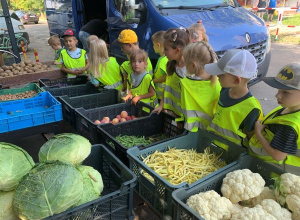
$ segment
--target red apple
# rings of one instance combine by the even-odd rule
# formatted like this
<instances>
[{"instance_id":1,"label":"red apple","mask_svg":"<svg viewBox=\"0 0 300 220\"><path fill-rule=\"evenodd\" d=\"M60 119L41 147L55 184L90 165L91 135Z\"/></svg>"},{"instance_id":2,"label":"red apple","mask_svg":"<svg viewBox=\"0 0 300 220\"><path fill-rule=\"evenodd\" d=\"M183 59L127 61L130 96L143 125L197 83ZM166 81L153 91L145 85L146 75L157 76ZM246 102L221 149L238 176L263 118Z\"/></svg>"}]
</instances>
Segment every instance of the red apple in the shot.
<instances>
[{"instance_id":1,"label":"red apple","mask_svg":"<svg viewBox=\"0 0 300 220\"><path fill-rule=\"evenodd\" d=\"M126 118L127 121L130 121L131 119L130 115L129 117L128 115Z\"/></svg>"},{"instance_id":2,"label":"red apple","mask_svg":"<svg viewBox=\"0 0 300 220\"><path fill-rule=\"evenodd\" d=\"M120 122L126 122L127 120L125 118L121 118Z\"/></svg>"},{"instance_id":3,"label":"red apple","mask_svg":"<svg viewBox=\"0 0 300 220\"><path fill-rule=\"evenodd\" d=\"M116 118L120 120L121 120L121 116L119 115L117 115Z\"/></svg>"},{"instance_id":4,"label":"red apple","mask_svg":"<svg viewBox=\"0 0 300 220\"><path fill-rule=\"evenodd\" d=\"M119 119L118 118L114 118L112 121L112 124L116 124L119 123Z\"/></svg>"},{"instance_id":5,"label":"red apple","mask_svg":"<svg viewBox=\"0 0 300 220\"><path fill-rule=\"evenodd\" d=\"M128 114L126 111L122 111L120 115L122 119L123 118L125 118L129 115Z\"/></svg>"},{"instance_id":6,"label":"red apple","mask_svg":"<svg viewBox=\"0 0 300 220\"><path fill-rule=\"evenodd\" d=\"M131 116L132 120L136 119L138 118L134 115Z\"/></svg>"},{"instance_id":7,"label":"red apple","mask_svg":"<svg viewBox=\"0 0 300 220\"><path fill-rule=\"evenodd\" d=\"M103 117L105 118L101 119L105 121L105 123L109 123L110 122L110 118L108 117Z\"/></svg>"},{"instance_id":8,"label":"red apple","mask_svg":"<svg viewBox=\"0 0 300 220\"><path fill-rule=\"evenodd\" d=\"M102 123L101 122L100 120L96 120L95 119L94 124L98 125Z\"/></svg>"}]
</instances>

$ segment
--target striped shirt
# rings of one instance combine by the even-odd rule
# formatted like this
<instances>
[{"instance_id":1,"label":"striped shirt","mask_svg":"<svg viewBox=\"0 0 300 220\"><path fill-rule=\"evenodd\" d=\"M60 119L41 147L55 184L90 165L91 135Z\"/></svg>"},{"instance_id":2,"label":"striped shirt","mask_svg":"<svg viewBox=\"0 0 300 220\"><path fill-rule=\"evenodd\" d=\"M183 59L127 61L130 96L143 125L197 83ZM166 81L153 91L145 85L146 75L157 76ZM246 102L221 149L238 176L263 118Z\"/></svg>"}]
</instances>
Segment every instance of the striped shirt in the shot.
<instances>
[{"instance_id":1,"label":"striped shirt","mask_svg":"<svg viewBox=\"0 0 300 220\"><path fill-rule=\"evenodd\" d=\"M273 134L274 132L274 136L270 144L272 147L282 152L293 155L296 154L298 146L297 145L297 134L295 130L291 127L287 125L275 124L269 124L268 127ZM282 110L278 111L274 117L278 116L284 109L284 107Z\"/></svg>"}]
</instances>

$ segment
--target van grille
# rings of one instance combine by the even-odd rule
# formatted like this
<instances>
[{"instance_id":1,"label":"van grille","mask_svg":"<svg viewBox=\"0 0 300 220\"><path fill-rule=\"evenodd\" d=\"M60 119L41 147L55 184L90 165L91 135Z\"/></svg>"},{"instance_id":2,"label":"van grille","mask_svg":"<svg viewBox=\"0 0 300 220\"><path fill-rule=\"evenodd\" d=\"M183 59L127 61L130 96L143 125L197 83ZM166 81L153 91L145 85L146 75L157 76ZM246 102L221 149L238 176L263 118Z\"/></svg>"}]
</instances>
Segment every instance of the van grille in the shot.
<instances>
[{"instance_id":1,"label":"van grille","mask_svg":"<svg viewBox=\"0 0 300 220\"><path fill-rule=\"evenodd\" d=\"M264 61L267 48L267 40L254 44L239 48L237 49L243 49L247 50L253 54L256 59L258 65ZM226 51L220 51L215 53L217 54L217 55L219 59L223 56Z\"/></svg>"}]
</instances>

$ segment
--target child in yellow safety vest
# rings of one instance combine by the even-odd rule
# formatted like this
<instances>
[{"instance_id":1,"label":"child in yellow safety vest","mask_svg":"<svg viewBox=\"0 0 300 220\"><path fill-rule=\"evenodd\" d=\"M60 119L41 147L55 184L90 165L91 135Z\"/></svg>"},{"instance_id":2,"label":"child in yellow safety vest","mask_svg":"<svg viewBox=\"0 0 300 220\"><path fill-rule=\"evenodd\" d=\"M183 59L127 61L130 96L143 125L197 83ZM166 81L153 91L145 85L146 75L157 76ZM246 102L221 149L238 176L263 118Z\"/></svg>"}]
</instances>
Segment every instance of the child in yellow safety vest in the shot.
<instances>
[{"instance_id":1,"label":"child in yellow safety vest","mask_svg":"<svg viewBox=\"0 0 300 220\"><path fill-rule=\"evenodd\" d=\"M172 115L176 117L182 117L181 102L181 92L180 88L179 81L184 78L186 73L186 69L183 57L183 50L190 42L188 30L181 28L175 29L171 27L164 35L164 53L168 59L167 68L167 74L164 91L162 98L158 107L153 110L153 112L157 112L159 114L163 109Z\"/></svg>"},{"instance_id":2,"label":"child in yellow safety vest","mask_svg":"<svg viewBox=\"0 0 300 220\"><path fill-rule=\"evenodd\" d=\"M258 101L250 92L247 85L248 81L257 75L257 65L255 57L247 50L236 49L232 49L227 51L217 63L207 64L205 66L205 71L211 75L218 75L222 88L216 111L210 124L207 129L240 146L246 146L249 139L254 134L254 124L258 119L262 118L262 112L260 104ZM215 141L218 146L227 150L228 146L222 143Z\"/></svg>"},{"instance_id":3,"label":"child in yellow safety vest","mask_svg":"<svg viewBox=\"0 0 300 220\"><path fill-rule=\"evenodd\" d=\"M217 61L217 57L212 48L208 43L202 41L198 42L191 43L184 49L183 54L186 67L187 71L186 77L180 81L181 91L181 107L185 121L185 128L190 131L195 132L200 128L205 129L210 123L215 112L219 97L221 89L217 76L212 76L206 73L204 69L204 64L212 63Z\"/></svg>"},{"instance_id":4,"label":"child in yellow safety vest","mask_svg":"<svg viewBox=\"0 0 300 220\"><path fill-rule=\"evenodd\" d=\"M156 53L160 55L155 68L153 76L153 81L155 85L156 91L158 97L158 101L160 101L162 97L163 92L165 85L166 77L167 73L166 69L168 60L166 56L164 54L164 35L165 31L159 31L154 34L153 34L151 38L153 43L153 48L155 52Z\"/></svg>"},{"instance_id":5,"label":"child in yellow safety vest","mask_svg":"<svg viewBox=\"0 0 300 220\"><path fill-rule=\"evenodd\" d=\"M61 60L61 52L64 48L62 47L61 42L59 36L55 35L53 35L48 39L48 43L55 51L54 62L53 64L60 68L62 67Z\"/></svg>"},{"instance_id":6,"label":"child in yellow safety vest","mask_svg":"<svg viewBox=\"0 0 300 220\"><path fill-rule=\"evenodd\" d=\"M130 54L134 51L140 49L139 47L138 38L136 34L133 30L128 29L124 29L126 30L121 31L116 42L116 43L120 44L122 50L124 54L125 55L129 58ZM124 93L129 85L130 87L130 78L128 78L133 71L129 60L123 62L120 67L121 72L123 79L123 86L122 90ZM147 71L152 77L153 73L153 70L151 62L148 56L147 63L148 63L147 67Z\"/></svg>"},{"instance_id":7,"label":"child in yellow safety vest","mask_svg":"<svg viewBox=\"0 0 300 220\"><path fill-rule=\"evenodd\" d=\"M72 30L68 29L70 30L65 31L65 32L62 36L64 40L65 46L65 50L62 50L61 53L62 71L66 73L68 78L74 78L79 75L85 74L87 69L89 68L89 63L88 58L86 54L86 51L82 49L75 47L78 42L78 41Z\"/></svg>"},{"instance_id":8,"label":"child in yellow safety vest","mask_svg":"<svg viewBox=\"0 0 300 220\"><path fill-rule=\"evenodd\" d=\"M263 80L270 86L278 89L276 96L279 106L266 115L263 120L255 122L255 133L250 140L249 145L249 154L257 157L276 166L278 166L287 172L300 175L300 63L294 63L286 66L280 70L276 77L268 77Z\"/></svg>"},{"instance_id":9,"label":"child in yellow safety vest","mask_svg":"<svg viewBox=\"0 0 300 220\"><path fill-rule=\"evenodd\" d=\"M130 63L132 67L133 71L130 75L131 82L130 85L129 91L126 97L125 98L125 102L132 98L132 104L136 105L138 101L141 101L152 106L154 106L156 101L156 96L155 87L153 82L152 77L147 71L147 60L148 56L146 52L143 50L139 49L133 51L130 56Z\"/></svg>"},{"instance_id":10,"label":"child in yellow safety vest","mask_svg":"<svg viewBox=\"0 0 300 220\"><path fill-rule=\"evenodd\" d=\"M207 43L208 43L208 37L206 33L206 30L201 20L200 20L193 24L189 27L190 37L191 42L199 41L203 41Z\"/></svg>"},{"instance_id":11,"label":"child in yellow safety vest","mask_svg":"<svg viewBox=\"0 0 300 220\"><path fill-rule=\"evenodd\" d=\"M101 39L96 39L89 42L89 58L90 62L89 71L89 77L92 84L97 87L101 84L104 85L104 88L121 90L122 86L122 82L119 65L114 57L109 57L107 47L105 42Z\"/></svg>"}]
</instances>

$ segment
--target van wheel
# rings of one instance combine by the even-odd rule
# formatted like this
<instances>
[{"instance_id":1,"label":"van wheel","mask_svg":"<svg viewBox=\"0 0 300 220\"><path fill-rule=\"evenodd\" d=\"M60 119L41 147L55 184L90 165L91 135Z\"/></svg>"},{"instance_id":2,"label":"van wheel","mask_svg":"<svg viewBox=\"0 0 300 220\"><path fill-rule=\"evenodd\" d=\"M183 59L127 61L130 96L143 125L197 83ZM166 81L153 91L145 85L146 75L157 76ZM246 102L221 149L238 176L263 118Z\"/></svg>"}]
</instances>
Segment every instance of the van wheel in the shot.
<instances>
[{"instance_id":1,"label":"van wheel","mask_svg":"<svg viewBox=\"0 0 300 220\"><path fill-rule=\"evenodd\" d=\"M38 24L38 21L36 21L35 24Z\"/></svg>"}]
</instances>

